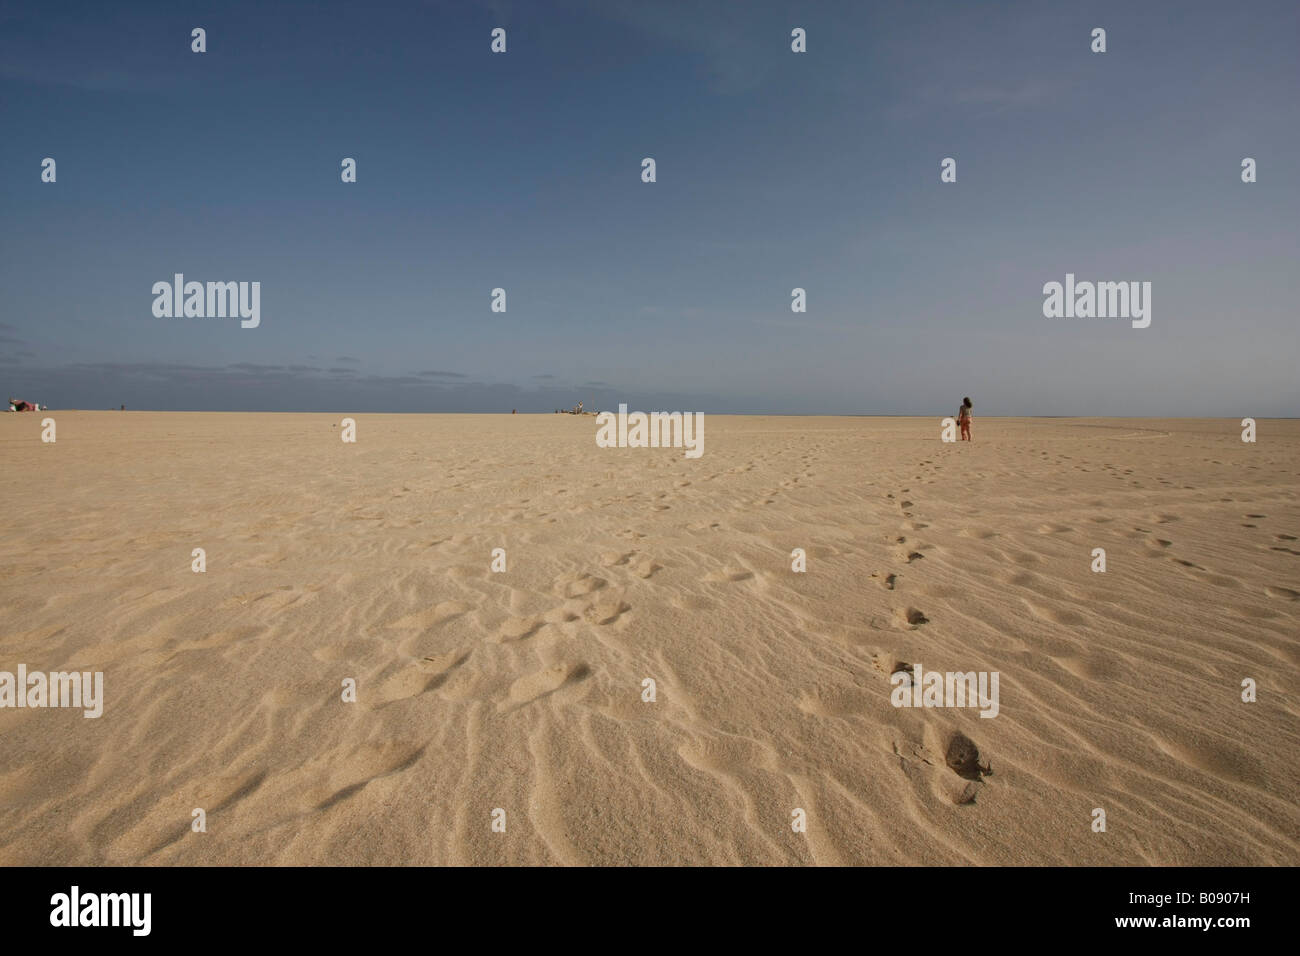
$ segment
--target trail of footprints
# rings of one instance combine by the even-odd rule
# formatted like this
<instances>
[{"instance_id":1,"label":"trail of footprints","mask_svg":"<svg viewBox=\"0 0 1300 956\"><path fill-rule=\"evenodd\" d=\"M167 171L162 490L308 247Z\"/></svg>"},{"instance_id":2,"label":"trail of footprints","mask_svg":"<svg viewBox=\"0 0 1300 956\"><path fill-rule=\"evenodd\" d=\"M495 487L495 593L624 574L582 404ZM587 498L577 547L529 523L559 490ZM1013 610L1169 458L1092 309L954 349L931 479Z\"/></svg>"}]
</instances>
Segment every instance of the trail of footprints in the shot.
<instances>
[{"instance_id":1,"label":"trail of footprints","mask_svg":"<svg viewBox=\"0 0 1300 956\"><path fill-rule=\"evenodd\" d=\"M960 805L975 803L983 777L993 774L991 764L982 757L976 744L961 731L950 731L941 744L943 766L966 782L957 788L946 788L953 803ZM925 741L893 742L893 754L899 758L901 770L911 779L916 775L912 765L918 762L932 767L940 764ZM929 617L920 608L904 605L895 607L892 618L898 627L913 630L929 623ZM899 535L894 538L896 561L910 565L925 558L921 551L910 549L906 535ZM926 523L914 519L915 501L904 498L897 501L905 530L916 530L928 527ZM903 672L913 674L913 664L897 660L887 669L881 662L880 655L872 654L874 669L892 679L894 674ZM900 584L901 571L886 573L880 580L881 586L893 592ZM973 532L974 537L993 537L993 532ZM907 494L910 489L905 488L899 493ZM892 491L885 497L895 499ZM926 460L921 466L932 464Z\"/></svg>"},{"instance_id":2,"label":"trail of footprints","mask_svg":"<svg viewBox=\"0 0 1300 956\"><path fill-rule=\"evenodd\" d=\"M1149 558L1166 559L1181 567L1199 573L1200 579L1217 586L1234 589L1245 587L1240 579L1232 575L1218 573L1191 560L1177 556L1173 551L1176 542L1171 538L1157 536L1157 532L1143 525L1134 525L1131 531L1124 533L1127 538L1144 538L1147 549L1144 554ZM1258 544L1257 548L1300 556L1300 551L1288 544L1297 540L1297 536L1280 532L1271 534L1266 543ZM1296 592L1292 589L1278 585L1270 585L1262 588L1266 596L1284 600L1296 600ZM1249 513L1241 516L1251 521L1239 523L1242 528L1260 530L1258 522L1268 519L1267 515L1260 513ZM1156 514L1149 517L1150 522L1156 525L1164 525L1179 521L1179 516L1167 514Z\"/></svg>"},{"instance_id":3,"label":"trail of footprints","mask_svg":"<svg viewBox=\"0 0 1300 956\"><path fill-rule=\"evenodd\" d=\"M905 628L916 628L929 622L929 617L920 609L911 606L894 608L893 617L896 623ZM906 535L898 535L893 540L896 560L901 563L910 565L924 559L925 555L919 550L911 549ZM915 520L912 510L916 504L911 500L905 498L897 501L901 516L905 519L901 526L906 530L915 530L927 527L925 523ZM896 590L900 583L901 572L888 572L882 578L877 571L872 577L879 577L881 586L890 591ZM895 495L891 492L885 496L889 499L895 499ZM903 488L900 493L905 494L911 489ZM923 466L931 463L922 461Z\"/></svg>"}]
</instances>

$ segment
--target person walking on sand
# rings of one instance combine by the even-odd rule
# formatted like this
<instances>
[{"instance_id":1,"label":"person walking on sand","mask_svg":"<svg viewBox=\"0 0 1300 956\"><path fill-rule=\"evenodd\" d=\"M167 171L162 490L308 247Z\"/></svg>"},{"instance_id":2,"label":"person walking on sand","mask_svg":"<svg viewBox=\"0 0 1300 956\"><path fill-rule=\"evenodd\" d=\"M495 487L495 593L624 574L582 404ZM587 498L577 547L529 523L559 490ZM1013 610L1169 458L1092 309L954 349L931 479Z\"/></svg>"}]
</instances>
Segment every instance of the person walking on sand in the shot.
<instances>
[{"instance_id":1,"label":"person walking on sand","mask_svg":"<svg viewBox=\"0 0 1300 956\"><path fill-rule=\"evenodd\" d=\"M971 417L972 403L970 397L965 397L962 406L960 407L958 416L962 440L968 441L972 440L970 431L971 425Z\"/></svg>"}]
</instances>

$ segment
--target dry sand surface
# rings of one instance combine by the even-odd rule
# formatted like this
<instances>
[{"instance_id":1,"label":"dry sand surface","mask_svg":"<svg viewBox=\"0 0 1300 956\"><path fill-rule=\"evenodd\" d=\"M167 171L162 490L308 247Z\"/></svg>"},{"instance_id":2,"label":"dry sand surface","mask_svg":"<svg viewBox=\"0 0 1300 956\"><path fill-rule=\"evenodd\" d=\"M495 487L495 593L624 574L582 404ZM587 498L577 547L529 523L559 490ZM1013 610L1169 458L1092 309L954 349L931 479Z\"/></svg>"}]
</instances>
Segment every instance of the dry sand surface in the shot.
<instances>
[{"instance_id":1,"label":"dry sand surface","mask_svg":"<svg viewBox=\"0 0 1300 956\"><path fill-rule=\"evenodd\" d=\"M0 457L9 490L0 525L0 669L103 671L104 716L59 709L0 709L0 864L625 864L1300 864L1300 704L1300 421L1260 421L1258 444L1242 443L1237 421L975 419L973 444L941 444L937 419L706 417L704 457L690 461L677 449L598 449L594 419L569 416L357 415L358 443L340 441L339 415L56 412L57 443L40 442L40 414L0 418ZM889 675L903 661L930 670L999 672L1001 710L893 708ZM1258 682L1258 702L1241 702L1243 678ZM807 573L791 572L792 549L806 549ZM1092 548L1105 548L1107 572L1091 572ZM191 832L192 809L206 810L207 833ZM342 702L343 679L356 678L358 702ZM192 549L206 549L206 573L191 571ZM1106 833L1091 831L1093 808L1106 810ZM791 830L794 808L807 811L807 833ZM506 550L506 573L489 570L496 547ZM506 833L491 831L493 809L506 810ZM657 681L657 701L642 702L643 679Z\"/></svg>"}]
</instances>

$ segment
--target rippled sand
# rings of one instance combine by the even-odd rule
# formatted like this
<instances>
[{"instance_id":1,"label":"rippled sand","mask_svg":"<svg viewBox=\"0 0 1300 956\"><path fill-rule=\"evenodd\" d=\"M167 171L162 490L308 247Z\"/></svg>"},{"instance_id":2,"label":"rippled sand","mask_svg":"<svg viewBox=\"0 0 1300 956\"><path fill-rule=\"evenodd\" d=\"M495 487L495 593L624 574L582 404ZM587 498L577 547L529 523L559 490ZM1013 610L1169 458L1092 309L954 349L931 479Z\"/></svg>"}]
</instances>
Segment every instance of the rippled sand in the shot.
<instances>
[{"instance_id":1,"label":"rippled sand","mask_svg":"<svg viewBox=\"0 0 1300 956\"><path fill-rule=\"evenodd\" d=\"M704 452L597 448L592 417L357 415L358 443L342 443L336 415L55 412L57 443L40 443L40 414L0 418L0 456L11 491L0 521L0 670L103 670L106 700L99 720L66 710L0 709L0 863L1300 864L1300 783L1300 421L1261 421L1259 443L1243 444L1237 421L976 419L973 444L941 444L937 419L707 417ZM889 674L904 663L936 671L998 671L1000 710L893 708ZM1257 681L1258 702L1241 702L1242 679ZM1093 548L1106 549L1107 572L1090 571ZM793 549L806 551L807 573L791 572ZM205 809L207 833L191 831L193 809ZM1093 808L1106 810L1106 833L1092 832ZM206 572L191 571L193 548L206 550ZM357 703L340 699L346 678L356 680ZM791 830L794 809L806 811L807 833ZM491 571L494 548L505 549L506 572ZM494 809L505 810L505 833L491 830Z\"/></svg>"}]
</instances>

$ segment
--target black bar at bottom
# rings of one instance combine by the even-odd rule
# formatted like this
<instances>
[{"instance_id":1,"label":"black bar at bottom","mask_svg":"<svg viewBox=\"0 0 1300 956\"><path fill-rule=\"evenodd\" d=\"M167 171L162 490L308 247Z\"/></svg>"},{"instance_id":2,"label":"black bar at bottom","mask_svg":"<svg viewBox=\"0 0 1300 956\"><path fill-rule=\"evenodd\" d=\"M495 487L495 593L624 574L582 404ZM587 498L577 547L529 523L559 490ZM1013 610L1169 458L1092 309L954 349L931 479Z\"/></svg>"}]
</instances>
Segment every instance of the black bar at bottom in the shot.
<instances>
[{"instance_id":1,"label":"black bar at bottom","mask_svg":"<svg viewBox=\"0 0 1300 956\"><path fill-rule=\"evenodd\" d=\"M513 936L532 943L573 933L590 944L664 947L674 930L691 929L690 944L717 934L733 946L749 937L770 944L769 933L787 931L844 935L872 945L978 945L1036 938L1047 943L1101 938L1187 942L1195 938L1229 946L1260 930L1277 934L1290 925L1281 915L1296 873L1286 868L1114 868L605 869L267 868L50 868L0 869L0 899L6 941L112 940L120 944L276 942L371 945L391 936L444 944L467 934L494 946ZM1020 936L1046 931L1051 937Z\"/></svg>"}]
</instances>

